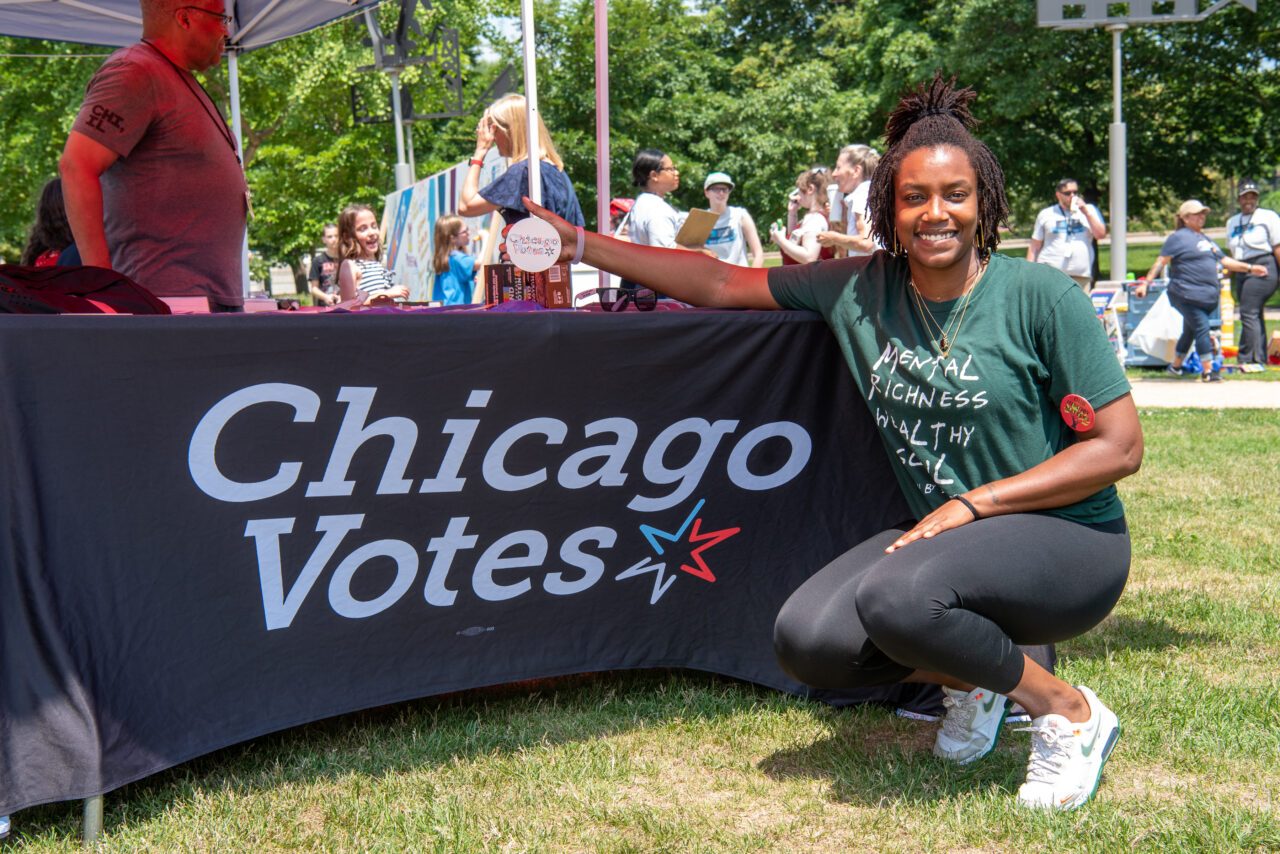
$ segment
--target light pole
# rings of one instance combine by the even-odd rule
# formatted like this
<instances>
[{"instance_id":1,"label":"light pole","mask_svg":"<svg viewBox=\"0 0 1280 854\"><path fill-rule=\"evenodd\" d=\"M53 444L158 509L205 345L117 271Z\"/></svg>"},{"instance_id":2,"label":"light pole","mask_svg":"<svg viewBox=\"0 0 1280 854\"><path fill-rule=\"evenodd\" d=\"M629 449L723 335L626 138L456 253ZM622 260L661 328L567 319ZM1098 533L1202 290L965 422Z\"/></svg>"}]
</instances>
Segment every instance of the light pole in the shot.
<instances>
[{"instance_id":1,"label":"light pole","mask_svg":"<svg viewBox=\"0 0 1280 854\"><path fill-rule=\"evenodd\" d=\"M1127 138L1122 109L1122 34L1129 28L1126 23L1109 24L1106 28L1112 35L1113 72L1113 119L1109 129L1110 159L1110 203L1111 237L1110 276L1111 280L1124 280L1127 276Z\"/></svg>"},{"instance_id":2,"label":"light pole","mask_svg":"<svg viewBox=\"0 0 1280 854\"><path fill-rule=\"evenodd\" d=\"M1037 22L1039 26L1062 30L1084 30L1101 26L1112 34L1113 78L1113 120L1109 127L1110 185L1111 280L1124 280L1127 270L1127 154L1126 131L1122 113L1122 34L1133 25L1197 22L1234 3L1256 12L1256 0L1217 0L1202 10L1198 9L1200 0L1172 0L1161 5L1170 10L1157 12L1155 0L1134 0L1116 5L1105 0L1037 0ZM1124 13L1111 15L1113 9Z\"/></svg>"}]
</instances>

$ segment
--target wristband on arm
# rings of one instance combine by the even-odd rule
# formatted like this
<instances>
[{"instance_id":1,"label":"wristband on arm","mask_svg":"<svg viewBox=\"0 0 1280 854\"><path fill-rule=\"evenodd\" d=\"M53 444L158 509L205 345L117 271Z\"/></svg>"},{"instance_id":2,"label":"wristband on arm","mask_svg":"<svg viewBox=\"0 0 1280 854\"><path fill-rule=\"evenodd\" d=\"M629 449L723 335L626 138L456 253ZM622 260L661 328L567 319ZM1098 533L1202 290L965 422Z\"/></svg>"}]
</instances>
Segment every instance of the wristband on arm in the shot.
<instances>
[{"instance_id":1,"label":"wristband on arm","mask_svg":"<svg viewBox=\"0 0 1280 854\"><path fill-rule=\"evenodd\" d=\"M953 497L960 502L972 513L974 521L981 519L982 517L978 511L972 503L962 495L958 495Z\"/></svg>"},{"instance_id":2,"label":"wristband on arm","mask_svg":"<svg viewBox=\"0 0 1280 854\"><path fill-rule=\"evenodd\" d=\"M575 226L576 242L575 251L571 261L572 265L581 263L585 248L585 232L583 226Z\"/></svg>"}]
</instances>

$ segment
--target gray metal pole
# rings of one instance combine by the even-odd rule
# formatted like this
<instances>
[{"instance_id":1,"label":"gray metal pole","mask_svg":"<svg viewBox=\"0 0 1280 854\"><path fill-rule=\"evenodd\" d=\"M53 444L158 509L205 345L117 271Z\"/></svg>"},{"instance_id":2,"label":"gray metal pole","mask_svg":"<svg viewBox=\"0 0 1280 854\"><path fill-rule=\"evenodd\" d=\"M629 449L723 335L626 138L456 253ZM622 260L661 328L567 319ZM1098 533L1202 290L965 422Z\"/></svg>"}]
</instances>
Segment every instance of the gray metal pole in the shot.
<instances>
[{"instance_id":1,"label":"gray metal pole","mask_svg":"<svg viewBox=\"0 0 1280 854\"><path fill-rule=\"evenodd\" d=\"M410 184L416 184L416 167L414 151L412 130L413 124L412 122L405 123L406 141Z\"/></svg>"},{"instance_id":2,"label":"gray metal pole","mask_svg":"<svg viewBox=\"0 0 1280 854\"><path fill-rule=\"evenodd\" d=\"M595 42L597 171L597 218L598 232L602 234L612 234L610 215L611 190L610 163L609 74L608 62L609 50L608 21L608 0L595 0L594 8ZM598 273L598 287L607 287L610 283L610 274L601 269Z\"/></svg>"},{"instance_id":3,"label":"gray metal pole","mask_svg":"<svg viewBox=\"0 0 1280 854\"><path fill-rule=\"evenodd\" d=\"M231 113L231 125L236 143L237 152L240 156L243 168L244 151L240 99L240 88L238 70L238 50L229 50L227 54ZM246 223L246 229L242 244L242 296L247 298L250 293L251 285L249 265L249 253ZM268 292L270 287L268 282Z\"/></svg>"},{"instance_id":4,"label":"gray metal pole","mask_svg":"<svg viewBox=\"0 0 1280 854\"><path fill-rule=\"evenodd\" d=\"M96 842L102 831L103 825L103 796L96 796L83 800L83 828L82 832L83 842L87 845Z\"/></svg>"},{"instance_id":5,"label":"gray metal pole","mask_svg":"<svg viewBox=\"0 0 1280 854\"><path fill-rule=\"evenodd\" d=\"M1106 27L1112 36L1113 74L1113 121L1110 125L1110 224L1111 246L1110 280L1125 280L1127 271L1127 151L1126 126L1123 120L1122 105L1122 71L1123 67L1122 34L1128 28L1128 24L1113 24Z\"/></svg>"},{"instance_id":6,"label":"gray metal pole","mask_svg":"<svg viewBox=\"0 0 1280 854\"><path fill-rule=\"evenodd\" d=\"M410 166L405 161L404 127L403 123L401 99L401 87L398 68L393 68L388 71L392 87L393 115L397 156L395 167L396 191L402 190L412 185Z\"/></svg>"},{"instance_id":7,"label":"gray metal pole","mask_svg":"<svg viewBox=\"0 0 1280 854\"><path fill-rule=\"evenodd\" d=\"M542 197L540 167L541 156L538 120L538 101L536 79L536 60L533 17L534 11L533 0L521 0L521 11L523 60L528 140L528 158L529 198L537 204L542 204Z\"/></svg>"}]
</instances>

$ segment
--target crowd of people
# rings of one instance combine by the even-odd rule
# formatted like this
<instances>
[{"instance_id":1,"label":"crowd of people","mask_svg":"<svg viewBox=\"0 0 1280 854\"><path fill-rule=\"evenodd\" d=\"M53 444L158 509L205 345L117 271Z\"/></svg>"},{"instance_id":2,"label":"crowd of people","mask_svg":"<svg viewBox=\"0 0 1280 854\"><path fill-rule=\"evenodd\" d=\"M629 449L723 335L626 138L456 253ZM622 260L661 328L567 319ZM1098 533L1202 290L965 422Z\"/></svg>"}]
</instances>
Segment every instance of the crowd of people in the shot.
<instances>
[{"instance_id":1,"label":"crowd of people","mask_svg":"<svg viewBox=\"0 0 1280 854\"><path fill-rule=\"evenodd\" d=\"M528 191L528 134L525 97L512 93L491 104L477 124L475 149L459 196L458 215L444 214L435 222L431 268L434 279L429 299L447 305L471 303L479 260L470 250L472 236L464 219L496 213L508 227L529 215L522 198ZM701 251L733 265L764 267L764 247L756 221L746 208L728 204L737 184L726 171L711 171L702 178L707 211L717 216L708 233L693 245L681 245L679 238L689 212L677 210L667 198L680 187L681 172L669 155L657 148L642 148L634 158L631 179L637 192L634 198L618 197L610 201L610 232L619 238L645 245ZM795 191L788 197L786 227L780 222L769 232L787 264L872 253L877 246L871 234L867 209L868 188L880 155L868 145L850 145L838 152L834 170L820 165L806 170L797 178ZM370 299L404 300L405 286L391 284L394 275L381 265L381 247L370 234L377 227L368 208L353 205L337 223L324 226L321 249L310 262L309 289L317 305L335 305L365 291ZM543 206L575 225L586 225L580 203L551 135L539 115L537 120ZM486 186L480 187L481 168L490 149L495 148L508 164L506 172ZM350 235L342 227L350 212Z\"/></svg>"}]
</instances>

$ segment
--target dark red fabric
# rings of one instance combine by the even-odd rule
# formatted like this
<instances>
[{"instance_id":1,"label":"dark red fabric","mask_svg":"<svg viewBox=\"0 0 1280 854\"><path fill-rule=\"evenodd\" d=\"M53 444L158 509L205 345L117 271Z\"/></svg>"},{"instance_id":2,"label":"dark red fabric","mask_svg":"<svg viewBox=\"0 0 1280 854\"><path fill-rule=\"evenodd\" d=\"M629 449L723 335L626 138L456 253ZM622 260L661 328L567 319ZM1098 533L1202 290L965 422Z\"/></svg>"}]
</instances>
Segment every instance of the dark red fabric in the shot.
<instances>
[{"instance_id":1,"label":"dark red fabric","mask_svg":"<svg viewBox=\"0 0 1280 854\"><path fill-rule=\"evenodd\" d=\"M96 267L52 267L0 265L0 313L32 314L75 313L170 314L170 308L165 303L125 276L112 270Z\"/></svg>"}]
</instances>

